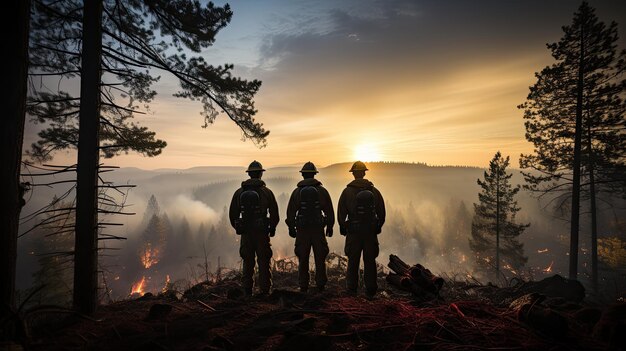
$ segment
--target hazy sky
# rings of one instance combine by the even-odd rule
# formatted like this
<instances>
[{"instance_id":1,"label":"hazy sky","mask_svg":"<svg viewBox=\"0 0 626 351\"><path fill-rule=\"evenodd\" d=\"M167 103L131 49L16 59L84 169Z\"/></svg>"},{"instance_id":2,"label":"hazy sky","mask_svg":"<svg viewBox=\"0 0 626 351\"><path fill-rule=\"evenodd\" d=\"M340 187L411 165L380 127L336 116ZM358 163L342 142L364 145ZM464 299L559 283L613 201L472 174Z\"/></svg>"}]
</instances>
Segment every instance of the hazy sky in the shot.
<instances>
[{"instance_id":1,"label":"hazy sky","mask_svg":"<svg viewBox=\"0 0 626 351\"><path fill-rule=\"evenodd\" d=\"M218 35L216 45L202 54L214 64L233 63L240 77L262 79L263 84L256 100L257 118L270 132L267 148L259 149L250 141L242 142L238 128L223 115L208 129L202 129L201 105L172 97L179 84L164 73L156 88L159 94L151 107L153 113L137 120L157 132L158 137L169 142L163 154L153 159L135 155L121 156L107 163L149 169L168 167L181 168L210 165L246 165L255 158L267 166L302 163L310 160L320 165L355 160L413 161L440 164L486 166L497 150L512 156L514 168L520 153L532 151L531 145L525 141L522 113L515 107L525 100L529 86L535 82L534 73L552 62L546 43L556 41L562 36L561 26L569 24L581 1L465 1L364 1L229 1L234 13L231 23ZM615 20L620 24L620 48L626 48L626 1L590 1L604 22Z\"/></svg>"}]
</instances>

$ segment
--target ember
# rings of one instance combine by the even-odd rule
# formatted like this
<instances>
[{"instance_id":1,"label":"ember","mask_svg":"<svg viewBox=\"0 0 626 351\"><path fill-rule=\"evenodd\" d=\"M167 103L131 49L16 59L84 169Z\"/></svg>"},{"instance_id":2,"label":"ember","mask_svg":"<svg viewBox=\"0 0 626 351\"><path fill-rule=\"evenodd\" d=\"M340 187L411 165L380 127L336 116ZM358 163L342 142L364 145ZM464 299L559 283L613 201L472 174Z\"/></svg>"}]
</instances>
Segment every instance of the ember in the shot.
<instances>
[{"instance_id":1,"label":"ember","mask_svg":"<svg viewBox=\"0 0 626 351\"><path fill-rule=\"evenodd\" d=\"M545 253L549 251L549 249L547 248L543 249L539 249L538 248L537 253Z\"/></svg>"},{"instance_id":2,"label":"ember","mask_svg":"<svg viewBox=\"0 0 626 351\"><path fill-rule=\"evenodd\" d=\"M553 260L548 267L544 269L543 270L544 273L548 273L552 272L552 269L554 262Z\"/></svg>"},{"instance_id":3,"label":"ember","mask_svg":"<svg viewBox=\"0 0 626 351\"><path fill-rule=\"evenodd\" d=\"M170 290L171 286L170 279L170 274L166 275L166 279L165 284L162 290L164 293Z\"/></svg>"}]
</instances>

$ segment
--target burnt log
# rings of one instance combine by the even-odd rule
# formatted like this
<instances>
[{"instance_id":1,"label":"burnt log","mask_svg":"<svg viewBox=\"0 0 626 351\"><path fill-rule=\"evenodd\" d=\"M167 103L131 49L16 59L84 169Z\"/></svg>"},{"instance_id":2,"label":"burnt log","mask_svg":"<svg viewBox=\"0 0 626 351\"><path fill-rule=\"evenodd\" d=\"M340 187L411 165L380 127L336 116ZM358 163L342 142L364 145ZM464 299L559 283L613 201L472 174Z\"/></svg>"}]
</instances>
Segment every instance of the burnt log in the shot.
<instances>
[{"instance_id":1,"label":"burnt log","mask_svg":"<svg viewBox=\"0 0 626 351\"><path fill-rule=\"evenodd\" d=\"M439 292L445 281L440 277L435 276L432 272L420 264L410 266L403 261L398 256L390 255L388 267L395 273L389 273L386 279L390 284L402 290L411 292L417 297L424 299L430 299L438 297Z\"/></svg>"},{"instance_id":2,"label":"burnt log","mask_svg":"<svg viewBox=\"0 0 626 351\"><path fill-rule=\"evenodd\" d=\"M411 282L409 277L405 275L402 275L391 273L390 272L386 278L387 282L395 286L405 288L403 289L408 289L410 288L412 283Z\"/></svg>"},{"instance_id":3,"label":"burnt log","mask_svg":"<svg viewBox=\"0 0 626 351\"><path fill-rule=\"evenodd\" d=\"M400 259L398 256L391 254L389 258L389 262L388 267L392 270L397 274L402 275L408 275L410 266Z\"/></svg>"},{"instance_id":4,"label":"burnt log","mask_svg":"<svg viewBox=\"0 0 626 351\"><path fill-rule=\"evenodd\" d=\"M443 278L434 275L431 271L420 264L417 264L409 269L409 273L412 278L422 287L432 293L437 294L439 290L443 287L444 282Z\"/></svg>"}]
</instances>

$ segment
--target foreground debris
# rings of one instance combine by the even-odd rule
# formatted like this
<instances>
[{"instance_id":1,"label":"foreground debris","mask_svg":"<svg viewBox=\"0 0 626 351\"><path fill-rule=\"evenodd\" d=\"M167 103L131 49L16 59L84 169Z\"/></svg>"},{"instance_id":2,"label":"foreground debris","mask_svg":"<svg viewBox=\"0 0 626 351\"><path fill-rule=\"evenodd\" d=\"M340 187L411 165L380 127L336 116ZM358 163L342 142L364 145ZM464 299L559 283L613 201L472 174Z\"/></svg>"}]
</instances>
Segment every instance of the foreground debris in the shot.
<instances>
[{"instance_id":1,"label":"foreground debris","mask_svg":"<svg viewBox=\"0 0 626 351\"><path fill-rule=\"evenodd\" d=\"M389 273L386 278L389 283L398 288L413 293L417 299L430 300L439 297L439 292L444 284L444 280L440 277L434 275L431 271L420 264L416 264L411 267L403 261L397 256L392 254L389 258L389 262L388 267L396 273Z\"/></svg>"},{"instance_id":2,"label":"foreground debris","mask_svg":"<svg viewBox=\"0 0 626 351\"><path fill-rule=\"evenodd\" d=\"M562 278L553 278L547 282L523 283L505 289L447 279L438 289L439 299L419 300L412 291L399 290L388 284L381 265L379 273L381 291L374 300L345 294L342 266L345 262L337 257L331 257L336 264L330 266L328 288L322 292L301 293L292 288L297 286L297 266L279 262L274 270L274 290L270 295L245 298L239 286L237 272L218 282L205 282L179 293L167 292L119 302L101 307L94 319L67 320L67 315L50 314L41 316L31 323L32 336L26 348L34 350L127 350L294 350L463 350L467 349L582 350L606 350L623 344L624 304L602 309L582 305L576 296L548 296L546 290L557 295L555 287ZM405 264L406 274L410 274L412 268Z\"/></svg>"}]
</instances>

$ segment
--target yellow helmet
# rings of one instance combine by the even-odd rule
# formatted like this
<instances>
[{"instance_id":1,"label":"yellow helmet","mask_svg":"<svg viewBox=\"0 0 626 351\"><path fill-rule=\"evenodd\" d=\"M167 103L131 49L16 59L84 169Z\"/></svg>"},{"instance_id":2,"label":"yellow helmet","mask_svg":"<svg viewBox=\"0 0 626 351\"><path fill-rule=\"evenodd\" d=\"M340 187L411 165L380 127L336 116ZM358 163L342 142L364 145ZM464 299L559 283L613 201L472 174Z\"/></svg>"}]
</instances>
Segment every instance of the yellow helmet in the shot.
<instances>
[{"instance_id":1,"label":"yellow helmet","mask_svg":"<svg viewBox=\"0 0 626 351\"><path fill-rule=\"evenodd\" d=\"M310 162L305 163L302 168L300 172L303 173L319 173L316 167L313 163L309 161Z\"/></svg>"},{"instance_id":2,"label":"yellow helmet","mask_svg":"<svg viewBox=\"0 0 626 351\"><path fill-rule=\"evenodd\" d=\"M354 163L349 171L349 172L360 171L368 171L368 169L364 163L360 161L359 161L354 162Z\"/></svg>"},{"instance_id":3,"label":"yellow helmet","mask_svg":"<svg viewBox=\"0 0 626 351\"><path fill-rule=\"evenodd\" d=\"M265 171L262 166L261 163L255 160L252 162L251 162L246 172L261 171Z\"/></svg>"}]
</instances>

